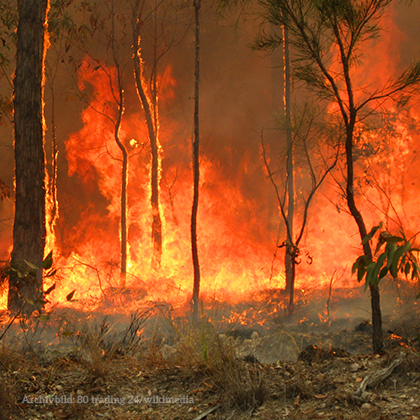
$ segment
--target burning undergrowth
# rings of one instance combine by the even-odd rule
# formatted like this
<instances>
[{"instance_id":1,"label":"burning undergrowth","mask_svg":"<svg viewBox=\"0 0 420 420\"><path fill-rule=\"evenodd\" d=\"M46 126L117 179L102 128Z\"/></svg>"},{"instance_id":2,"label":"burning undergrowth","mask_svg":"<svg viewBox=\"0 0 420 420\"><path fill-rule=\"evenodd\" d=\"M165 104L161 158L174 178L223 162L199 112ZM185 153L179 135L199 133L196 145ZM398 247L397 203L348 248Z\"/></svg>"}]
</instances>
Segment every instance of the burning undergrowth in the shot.
<instances>
[{"instance_id":1,"label":"burning undergrowth","mask_svg":"<svg viewBox=\"0 0 420 420\"><path fill-rule=\"evenodd\" d=\"M11 323L6 314L2 315L0 362L2 414L5 418L22 419L37 416L48 418L95 418L99 415L117 419L181 419L260 418L270 418L280 412L287 418L394 418L420 412L414 394L420 385L419 314L414 305L389 303L393 311L386 311L386 353L381 356L371 356L371 326L361 314L367 314L360 303L363 290L357 291L346 301L337 289L334 294L341 299L331 299L330 318L328 323L318 315L326 302L325 290L300 292L295 317L287 317L281 306L282 293L267 290L263 295L236 305L217 302L203 303L201 318L195 326L182 309L168 304L152 304L125 314L109 311L109 303L92 311L81 311L75 308L56 308L49 313ZM361 392L362 400L355 398L363 380L385 371L398 357L402 350L405 356L389 375ZM383 292L384 300L396 293Z\"/></svg>"},{"instance_id":2,"label":"burning undergrowth","mask_svg":"<svg viewBox=\"0 0 420 420\"><path fill-rule=\"evenodd\" d=\"M297 419L319 418L344 419L367 418L408 418L420 412L415 395L420 384L420 361L418 341L418 313L412 316L411 323L393 323L394 331L387 334L387 352L382 356L371 356L369 324L356 318L334 319L328 324L312 319L307 297L298 310L307 316L303 322L297 318L280 321L274 315L263 324L252 310L229 318L220 306L212 311L204 304L199 322L195 326L186 316L177 316L171 305L158 305L134 312L130 315L83 312L73 309L55 309L47 319L44 315L16 322L5 332L9 322L4 314L0 349L1 401L3 418L21 419L34 417L62 419L92 419L101 416L116 419L219 419L272 418L280 413L286 418ZM355 398L363 379L378 377L383 378L360 393L361 399ZM380 376L399 356L400 361L387 376ZM242 308L229 307L231 312ZM248 302L249 308L256 302Z\"/></svg>"}]
</instances>

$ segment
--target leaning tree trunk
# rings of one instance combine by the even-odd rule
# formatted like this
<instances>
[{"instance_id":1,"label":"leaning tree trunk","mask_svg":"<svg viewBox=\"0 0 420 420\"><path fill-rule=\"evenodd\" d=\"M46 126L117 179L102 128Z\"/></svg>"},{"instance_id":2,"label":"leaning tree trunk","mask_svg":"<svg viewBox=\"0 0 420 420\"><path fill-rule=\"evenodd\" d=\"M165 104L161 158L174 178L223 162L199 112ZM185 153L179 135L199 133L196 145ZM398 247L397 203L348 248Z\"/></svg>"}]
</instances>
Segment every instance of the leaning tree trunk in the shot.
<instances>
[{"instance_id":1,"label":"leaning tree trunk","mask_svg":"<svg viewBox=\"0 0 420 420\"><path fill-rule=\"evenodd\" d=\"M138 13L140 2L136 0L133 14L133 46L134 52L133 56L134 62L134 71L136 87L139 99L144 110L148 132L151 151L151 196L152 218L152 237L153 249L152 266L157 270L160 266L162 251L162 221L160 212L159 199L161 161L161 156L160 146L158 138L158 119L153 117L150 101L146 93L146 89L144 85L143 68L144 65L142 59L140 41L141 43L140 32L140 26L143 22L138 22Z\"/></svg>"},{"instance_id":2,"label":"leaning tree trunk","mask_svg":"<svg viewBox=\"0 0 420 420\"><path fill-rule=\"evenodd\" d=\"M293 240L294 234L294 172L293 149L293 144L291 122L291 81L289 37L288 28L283 25L283 38L284 82L284 113L286 125L286 140L287 154L286 171L287 175L286 186L288 204L287 211L287 221L288 226L287 233L287 245L285 248L285 262L286 284L286 292L289 297L289 306L288 311L290 314L293 310L294 300L295 269L296 265Z\"/></svg>"},{"instance_id":3,"label":"leaning tree trunk","mask_svg":"<svg viewBox=\"0 0 420 420\"><path fill-rule=\"evenodd\" d=\"M354 121L350 121L347 127L346 140L347 183L346 188L347 201L350 212L357 224L362 241L367 235L367 230L362 216L356 205L354 195L354 173L353 150ZM378 353L382 352L383 348L382 317L380 303L380 294L378 286L370 284L369 285L371 296L372 322L373 326L373 349L374 353ZM364 253L371 261L372 257L372 251L368 240L363 246Z\"/></svg>"},{"instance_id":4,"label":"leaning tree trunk","mask_svg":"<svg viewBox=\"0 0 420 420\"><path fill-rule=\"evenodd\" d=\"M198 318L198 309L200 285L200 269L198 253L197 232L197 219L199 199L199 177L200 179L199 166L199 98L200 76L200 14L201 0L193 0L195 15L195 81L194 104L194 122L193 145L193 202L191 220L191 241L194 276L192 303L193 314L193 318L196 322Z\"/></svg>"},{"instance_id":5,"label":"leaning tree trunk","mask_svg":"<svg viewBox=\"0 0 420 420\"><path fill-rule=\"evenodd\" d=\"M45 174L44 125L43 117L44 67L46 48L46 18L49 4L48 0L21 0L19 10L19 20L17 34L16 72L14 82L15 161L15 178L16 182L15 215L13 231L13 246L9 284L8 306L11 311L16 313L20 311L29 314L42 306L42 264L44 253L46 231L45 218ZM25 261L38 268L27 275L21 276L29 271L30 267Z\"/></svg>"}]
</instances>

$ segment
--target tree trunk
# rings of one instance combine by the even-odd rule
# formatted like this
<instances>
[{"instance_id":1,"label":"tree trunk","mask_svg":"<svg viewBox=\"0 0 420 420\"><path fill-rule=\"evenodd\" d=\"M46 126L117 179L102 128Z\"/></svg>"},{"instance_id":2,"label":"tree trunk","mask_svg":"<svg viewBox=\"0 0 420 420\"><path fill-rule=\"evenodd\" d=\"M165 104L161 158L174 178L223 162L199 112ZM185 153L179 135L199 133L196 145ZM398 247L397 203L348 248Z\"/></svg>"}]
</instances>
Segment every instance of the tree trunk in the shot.
<instances>
[{"instance_id":1,"label":"tree trunk","mask_svg":"<svg viewBox=\"0 0 420 420\"><path fill-rule=\"evenodd\" d=\"M111 45L114 63L116 70L116 81L118 92L118 96L114 96L118 106L117 119L114 124L114 139L122 155L121 180L121 205L120 228L121 269L120 270L120 288L126 288L127 261L127 243L128 239L127 224L127 195L128 173L128 153L126 148L120 138L120 130L125 109L124 106L124 91L122 71L120 63L117 54L117 49L115 43L115 18L116 16L114 8L115 4L113 0L111 6L112 20Z\"/></svg>"},{"instance_id":2,"label":"tree trunk","mask_svg":"<svg viewBox=\"0 0 420 420\"><path fill-rule=\"evenodd\" d=\"M118 75L119 101L118 118L115 127L114 139L122 153L123 159L122 157L121 180L122 181L121 188L121 209L120 232L121 258L120 287L125 289L126 285L127 261L127 195L128 173L128 154L124 145L121 141L119 135L124 108L123 101L123 90L121 78Z\"/></svg>"},{"instance_id":3,"label":"tree trunk","mask_svg":"<svg viewBox=\"0 0 420 420\"><path fill-rule=\"evenodd\" d=\"M46 217L49 226L47 228L48 234L51 235L50 241L48 245L54 247L55 227L58 217L58 207L57 186L58 152L57 141L56 126L55 103L55 94L52 81L50 85L51 97L51 173L49 174L48 199L51 203L48 209L48 213Z\"/></svg>"},{"instance_id":4,"label":"tree trunk","mask_svg":"<svg viewBox=\"0 0 420 420\"><path fill-rule=\"evenodd\" d=\"M347 201L350 212L357 224L362 242L367 235L367 230L362 216L356 205L354 195L354 173L353 150L354 118L352 118L347 127L346 140L347 183L346 188ZM373 326L373 349L374 353L381 353L383 349L382 318L380 304L380 294L378 286L369 285L371 296L372 322ZM364 254L370 259L372 259L372 251L369 242L363 243Z\"/></svg>"},{"instance_id":5,"label":"tree trunk","mask_svg":"<svg viewBox=\"0 0 420 420\"><path fill-rule=\"evenodd\" d=\"M293 312L294 306L294 287L295 283L296 265L296 258L292 249L289 250L290 246L286 246L285 262L286 274L286 291L289 297L288 313L289 315Z\"/></svg>"},{"instance_id":6,"label":"tree trunk","mask_svg":"<svg viewBox=\"0 0 420 420\"><path fill-rule=\"evenodd\" d=\"M128 172L128 156L124 146L121 149L123 154L122 171L121 203L121 227L120 225L121 233L121 278L120 287L125 289L126 285L127 261L127 194Z\"/></svg>"},{"instance_id":7,"label":"tree trunk","mask_svg":"<svg viewBox=\"0 0 420 420\"><path fill-rule=\"evenodd\" d=\"M19 19L17 35L16 73L14 83L15 159L15 178L16 182L15 215L13 231L13 246L9 284L8 306L11 311L29 314L43 305L42 296L43 291L42 270L46 233L45 216L45 166L43 104L44 80L44 67L46 48L46 20L49 0L21 0L19 10ZM29 267L26 261L39 268L22 278L18 274L28 273Z\"/></svg>"},{"instance_id":8,"label":"tree trunk","mask_svg":"<svg viewBox=\"0 0 420 420\"><path fill-rule=\"evenodd\" d=\"M141 52L139 27L142 23L138 21L138 15L139 1L136 1L133 16L133 44L134 52L133 56L134 62L134 71L137 93L145 113L146 122L148 130L151 153L151 196L152 218L152 235L153 250L152 265L156 270L160 267L162 251L162 223L159 202L160 178L161 167L160 146L158 138L158 119L153 117L152 111L153 103L152 104L146 93L147 89L144 85L143 68L144 65L142 59ZM153 109L153 113L157 111L157 104Z\"/></svg>"},{"instance_id":9,"label":"tree trunk","mask_svg":"<svg viewBox=\"0 0 420 420\"><path fill-rule=\"evenodd\" d=\"M199 98L200 76L200 14L201 0L193 0L195 15L195 82L194 105L194 123L193 146L193 202L191 220L191 241L194 277L192 303L193 315L193 320L198 321L198 309L200 285L200 269L198 253L197 234L197 219L199 199Z\"/></svg>"},{"instance_id":10,"label":"tree trunk","mask_svg":"<svg viewBox=\"0 0 420 420\"><path fill-rule=\"evenodd\" d=\"M287 243L290 244L285 247L285 262L286 284L286 292L289 296L289 313L293 312L294 298L295 268L295 258L293 250L294 240L294 172L293 145L291 122L291 83L290 60L289 31L287 27L283 25L283 43L284 65L284 93L283 97L284 109L284 113L286 125L286 136L287 158L286 166L287 182L286 187L288 204L287 211Z\"/></svg>"}]
</instances>

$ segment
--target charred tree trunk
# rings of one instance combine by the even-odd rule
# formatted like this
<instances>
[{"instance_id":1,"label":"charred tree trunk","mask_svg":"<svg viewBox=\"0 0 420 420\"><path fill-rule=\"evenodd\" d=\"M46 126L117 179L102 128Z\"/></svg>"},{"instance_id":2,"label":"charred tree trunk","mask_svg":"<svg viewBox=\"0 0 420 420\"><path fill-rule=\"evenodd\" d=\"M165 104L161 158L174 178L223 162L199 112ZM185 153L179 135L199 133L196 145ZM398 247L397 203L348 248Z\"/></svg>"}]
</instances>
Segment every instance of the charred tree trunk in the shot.
<instances>
[{"instance_id":1,"label":"charred tree trunk","mask_svg":"<svg viewBox=\"0 0 420 420\"><path fill-rule=\"evenodd\" d=\"M128 242L127 233L127 195L128 173L128 156L127 152L120 140L119 145L123 155L122 168L122 177L121 200L121 227L120 225L121 233L121 278L120 287L125 288L126 286L127 260L127 240Z\"/></svg>"},{"instance_id":2,"label":"charred tree trunk","mask_svg":"<svg viewBox=\"0 0 420 420\"><path fill-rule=\"evenodd\" d=\"M13 249L11 257L11 268L9 282L8 309L14 312L31 313L42 306L43 283L42 278L42 264L44 253L46 231L45 212L45 166L43 104L44 82L44 68L46 48L46 21L49 4L48 0L21 0L19 7L19 20L17 32L17 44L16 71L14 84L15 160L16 196L15 201L15 217L13 231ZM18 274L27 273L29 268L25 261L39 268L22 278Z\"/></svg>"},{"instance_id":3,"label":"charred tree trunk","mask_svg":"<svg viewBox=\"0 0 420 420\"><path fill-rule=\"evenodd\" d=\"M144 110L148 130L151 153L151 196L152 218L152 230L153 258L152 265L155 269L159 269L161 260L162 250L162 221L160 211L159 199L160 179L161 166L160 151L160 146L158 138L158 118L154 118L153 113L158 110L156 106L153 110L153 105L147 95L143 73L144 65L141 54L141 44L140 29L141 23L138 18L140 4L139 0L135 2L133 13L133 44L134 52L133 56L134 62L134 71L136 87L139 99Z\"/></svg>"},{"instance_id":4,"label":"charred tree trunk","mask_svg":"<svg viewBox=\"0 0 420 420\"><path fill-rule=\"evenodd\" d=\"M192 302L193 318L196 322L198 318L198 311L200 284L200 269L198 253L197 234L197 219L199 199L199 181L200 177L199 166L199 98L200 76L200 14L201 0L194 0L193 3L195 15L195 80L194 103L194 128L192 149L193 153L193 200L191 220L191 241L194 276Z\"/></svg>"},{"instance_id":5,"label":"charred tree trunk","mask_svg":"<svg viewBox=\"0 0 420 420\"><path fill-rule=\"evenodd\" d=\"M122 83L121 70L118 64L116 62L117 72L117 79L119 96L118 101L118 117L115 126L114 139L122 154L122 170L121 175L122 179L121 188L121 215L120 226L121 258L121 276L120 287L125 288L126 286L127 260L127 195L128 173L128 154L126 148L122 142L119 135L121 126L121 123L124 111L124 96Z\"/></svg>"},{"instance_id":6,"label":"charred tree trunk","mask_svg":"<svg viewBox=\"0 0 420 420\"><path fill-rule=\"evenodd\" d=\"M283 43L284 65L284 93L283 97L285 121L286 121L286 136L287 158L286 166L287 182L286 187L288 204L287 211L287 218L286 223L288 224L287 235L287 243L285 255L286 291L289 297L289 313L293 312L294 298L295 270L296 260L295 262L294 241L294 168L293 143L291 121L291 83L290 60L289 34L287 26L283 26Z\"/></svg>"},{"instance_id":7,"label":"charred tree trunk","mask_svg":"<svg viewBox=\"0 0 420 420\"><path fill-rule=\"evenodd\" d=\"M114 139L122 155L121 180L121 208L120 231L121 260L120 281L120 288L126 288L127 261L127 244L128 240L127 223L127 195L128 173L128 153L126 148L120 138L120 132L122 120L124 113L124 92L122 72L121 66L117 56L117 49L115 43L115 19L114 2L112 2L112 34L111 43L113 59L116 69L116 79L118 94L116 100L118 108L117 119L114 124Z\"/></svg>"},{"instance_id":8,"label":"charred tree trunk","mask_svg":"<svg viewBox=\"0 0 420 420\"><path fill-rule=\"evenodd\" d=\"M51 201L51 205L49 209L48 208L49 213L48 217L49 231L52 237L54 233L56 223L58 216L58 209L57 186L57 169L58 155L57 138L56 127L55 104L55 95L52 83L50 84L51 98L51 172L49 175L49 189L48 187L49 200Z\"/></svg>"},{"instance_id":9,"label":"charred tree trunk","mask_svg":"<svg viewBox=\"0 0 420 420\"><path fill-rule=\"evenodd\" d=\"M362 241L366 237L368 233L362 216L356 205L354 195L354 168L353 153L354 119L350 115L350 120L347 127L345 148L346 152L347 172L347 178L346 191L347 201L350 212L358 227L360 236ZM381 316L380 297L379 287L369 284L371 296L372 323L373 325L373 349L374 353L381 353L383 349L382 315ZM363 244L364 253L371 261L372 257L372 251L369 242Z\"/></svg>"}]
</instances>

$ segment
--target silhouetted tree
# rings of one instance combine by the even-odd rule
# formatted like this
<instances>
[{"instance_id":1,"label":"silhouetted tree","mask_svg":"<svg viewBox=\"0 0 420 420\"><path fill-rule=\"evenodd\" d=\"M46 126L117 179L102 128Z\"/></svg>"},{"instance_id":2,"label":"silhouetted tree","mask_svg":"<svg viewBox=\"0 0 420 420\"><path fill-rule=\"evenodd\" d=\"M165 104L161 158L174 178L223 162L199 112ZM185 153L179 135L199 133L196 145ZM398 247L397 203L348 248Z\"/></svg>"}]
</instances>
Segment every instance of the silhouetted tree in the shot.
<instances>
[{"instance_id":1,"label":"silhouetted tree","mask_svg":"<svg viewBox=\"0 0 420 420\"><path fill-rule=\"evenodd\" d=\"M199 186L200 176L199 153L199 138L200 134L199 125L200 118L199 117L200 81L200 16L201 0L193 0L193 4L195 17L195 75L194 104L194 127L192 147L193 171L193 201L191 219L191 242L194 276L192 301L193 311L193 319L197 321L198 315L198 309L200 286L200 269L198 252L197 233L197 220L199 200Z\"/></svg>"},{"instance_id":2,"label":"silhouetted tree","mask_svg":"<svg viewBox=\"0 0 420 420\"><path fill-rule=\"evenodd\" d=\"M15 217L13 231L13 246L9 284L8 308L13 312L22 311L29 314L42 305L42 264L44 253L46 231L45 226L45 166L43 104L44 81L44 64L46 49L46 23L49 0L21 0L19 7L19 19L17 31L17 45L16 68L14 83L15 162L16 193L15 198Z\"/></svg>"}]
</instances>

